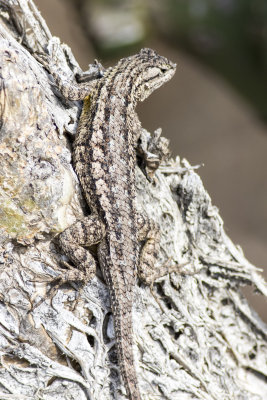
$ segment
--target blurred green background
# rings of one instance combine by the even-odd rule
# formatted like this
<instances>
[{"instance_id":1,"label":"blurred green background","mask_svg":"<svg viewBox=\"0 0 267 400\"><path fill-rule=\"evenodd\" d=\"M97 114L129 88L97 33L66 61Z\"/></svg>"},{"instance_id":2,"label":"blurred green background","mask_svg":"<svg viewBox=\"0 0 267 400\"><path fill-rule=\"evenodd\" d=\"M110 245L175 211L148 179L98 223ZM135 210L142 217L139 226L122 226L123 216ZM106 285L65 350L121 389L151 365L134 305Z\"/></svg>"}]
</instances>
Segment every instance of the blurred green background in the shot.
<instances>
[{"instance_id":1,"label":"blurred green background","mask_svg":"<svg viewBox=\"0 0 267 400\"><path fill-rule=\"evenodd\" d=\"M138 46L149 37L160 35L169 40L172 44L189 52L227 79L255 108L259 113L261 117L267 119L267 104L266 100L267 82L267 0L149 0L145 1L133 0L72 0L84 11L82 15L89 34L97 50L102 56L113 55L117 52L126 52L131 47Z\"/></svg>"},{"instance_id":2,"label":"blurred green background","mask_svg":"<svg viewBox=\"0 0 267 400\"><path fill-rule=\"evenodd\" d=\"M258 267L264 268L267 276L267 173L266 161L267 147L267 72L267 0L74 0L37 0L35 1L53 34L69 45L83 70L96 57L106 66L113 65L120 57L132 54L144 46L153 48L177 63L177 72L172 81L159 90L137 108L144 127L153 132L160 125L163 129L163 135L170 139L173 156L185 157L192 165L205 163L198 171L212 199L214 205L218 206L225 225L226 232L234 242L241 245L247 258ZM267 320L263 297L250 295L252 303L259 313Z\"/></svg>"},{"instance_id":3,"label":"blurred green background","mask_svg":"<svg viewBox=\"0 0 267 400\"><path fill-rule=\"evenodd\" d=\"M267 0L168 0L160 3L164 5L164 18L158 17L157 22L161 29L172 41L191 53L229 81L255 108L263 118L267 119L267 103L266 99L267 85Z\"/></svg>"}]
</instances>

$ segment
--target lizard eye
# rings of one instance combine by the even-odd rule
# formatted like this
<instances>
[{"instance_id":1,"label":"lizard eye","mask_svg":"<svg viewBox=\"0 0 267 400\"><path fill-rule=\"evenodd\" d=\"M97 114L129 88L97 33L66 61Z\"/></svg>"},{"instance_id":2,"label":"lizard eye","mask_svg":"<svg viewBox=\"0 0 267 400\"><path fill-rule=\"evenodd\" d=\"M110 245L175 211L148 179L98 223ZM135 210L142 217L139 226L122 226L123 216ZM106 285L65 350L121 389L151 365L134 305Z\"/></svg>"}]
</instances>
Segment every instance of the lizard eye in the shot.
<instances>
[{"instance_id":1,"label":"lizard eye","mask_svg":"<svg viewBox=\"0 0 267 400\"><path fill-rule=\"evenodd\" d=\"M168 69L166 67L162 67L160 68L162 73L165 73Z\"/></svg>"}]
</instances>

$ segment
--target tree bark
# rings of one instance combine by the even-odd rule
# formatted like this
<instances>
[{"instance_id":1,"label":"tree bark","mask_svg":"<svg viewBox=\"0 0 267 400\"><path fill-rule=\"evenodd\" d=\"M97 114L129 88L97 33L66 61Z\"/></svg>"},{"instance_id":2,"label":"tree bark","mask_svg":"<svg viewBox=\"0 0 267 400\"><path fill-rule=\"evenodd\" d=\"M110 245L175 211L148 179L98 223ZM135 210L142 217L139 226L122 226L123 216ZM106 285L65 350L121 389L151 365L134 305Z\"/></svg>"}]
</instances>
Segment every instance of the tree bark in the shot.
<instances>
[{"instance_id":1,"label":"tree bark","mask_svg":"<svg viewBox=\"0 0 267 400\"><path fill-rule=\"evenodd\" d=\"M113 326L108 289L99 274L84 287L74 283L61 285L50 300L48 291L55 283L55 278L60 275L60 260L65 259L57 245L57 235L79 218L88 213L71 162L71 143L74 136L81 106L80 102L67 102L56 93L49 76L31 54L44 51L55 40L31 0L1 1L0 48L1 82L0 185L0 294L0 347L2 358L0 373L0 399L127 399L121 382L115 350ZM144 399L263 400L267 398L267 328L240 293L241 284L252 284L257 291L266 296L267 288L257 269L246 260L241 249L233 244L223 230L223 222L219 215L194 168L184 159L176 158L162 163L156 172L154 182L148 182L140 169L136 166L138 206L161 225L161 248L155 268L167 262L177 265L177 271L166 276L155 283L153 293L141 283L137 283L133 317L136 366L141 393ZM74 70L80 68L66 45L61 45L62 56L58 61L59 65L72 79ZM13 5L13 14L7 4Z\"/></svg>"}]
</instances>

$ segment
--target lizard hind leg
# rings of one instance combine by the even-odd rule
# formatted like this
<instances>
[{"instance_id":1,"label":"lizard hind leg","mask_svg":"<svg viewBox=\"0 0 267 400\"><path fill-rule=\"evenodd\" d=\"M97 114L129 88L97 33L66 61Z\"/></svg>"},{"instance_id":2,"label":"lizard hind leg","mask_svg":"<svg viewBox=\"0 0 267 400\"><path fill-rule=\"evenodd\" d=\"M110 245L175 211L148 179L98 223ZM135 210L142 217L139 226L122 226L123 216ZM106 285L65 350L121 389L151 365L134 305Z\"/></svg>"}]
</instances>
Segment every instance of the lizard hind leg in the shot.
<instances>
[{"instance_id":1,"label":"lizard hind leg","mask_svg":"<svg viewBox=\"0 0 267 400\"><path fill-rule=\"evenodd\" d=\"M72 281L80 281L86 283L95 276L96 268L96 263L94 258L90 251L84 248L84 246L89 247L100 242L105 235L105 228L103 223L97 215L90 215L76 222L59 235L59 243L61 248L65 254L74 263L75 267L72 266L64 261L60 263L68 269L55 278L49 281L50 284L55 282L48 292L46 298L42 298L29 310L32 311L44 302L44 300L52 299L59 287L61 287L64 283Z\"/></svg>"},{"instance_id":2,"label":"lizard hind leg","mask_svg":"<svg viewBox=\"0 0 267 400\"><path fill-rule=\"evenodd\" d=\"M156 280L170 273L178 270L179 266L176 264L170 265L170 259L165 263L159 267L155 267L155 263L157 256L159 252L160 240L160 228L158 224L154 221L150 219L142 214L138 214L137 218L138 232L138 241L145 241L140 254L138 269L138 275L141 280L147 285L151 288Z\"/></svg>"},{"instance_id":3,"label":"lizard hind leg","mask_svg":"<svg viewBox=\"0 0 267 400\"><path fill-rule=\"evenodd\" d=\"M138 266L138 275L141 280L147 285L152 286L154 282L157 277L157 272L154 266L157 255L159 251L160 233L160 229L158 224L152 220L142 214L138 213L137 217L138 235L138 240L141 241L145 241L145 242L141 250Z\"/></svg>"},{"instance_id":4,"label":"lizard hind leg","mask_svg":"<svg viewBox=\"0 0 267 400\"><path fill-rule=\"evenodd\" d=\"M87 282L95 275L96 267L96 262L91 252L83 247L89 247L98 243L102 240L105 235L105 228L104 223L100 220L98 216L93 214L93 215L88 216L83 219L76 222L59 235L59 243L62 250L74 264L77 268L71 268L64 276L63 280L66 281L76 281L75 280Z\"/></svg>"}]
</instances>

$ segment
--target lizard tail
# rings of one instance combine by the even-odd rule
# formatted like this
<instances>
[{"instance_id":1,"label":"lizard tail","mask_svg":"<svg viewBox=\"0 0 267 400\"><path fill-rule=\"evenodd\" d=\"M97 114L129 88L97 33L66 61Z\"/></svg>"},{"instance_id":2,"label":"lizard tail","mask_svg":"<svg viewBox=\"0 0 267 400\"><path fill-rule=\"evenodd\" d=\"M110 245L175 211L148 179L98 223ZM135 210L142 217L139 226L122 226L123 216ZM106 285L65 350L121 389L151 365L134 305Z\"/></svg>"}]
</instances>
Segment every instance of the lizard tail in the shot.
<instances>
[{"instance_id":1,"label":"lizard tail","mask_svg":"<svg viewBox=\"0 0 267 400\"><path fill-rule=\"evenodd\" d=\"M116 307L115 325L115 329L117 345L117 350L119 362L121 373L123 380L124 385L126 389L129 400L141 400L140 392L138 386L138 382L136 374L136 370L134 361L133 348L132 316L132 310L127 307L121 310L120 316L118 316L118 308Z\"/></svg>"}]
</instances>

